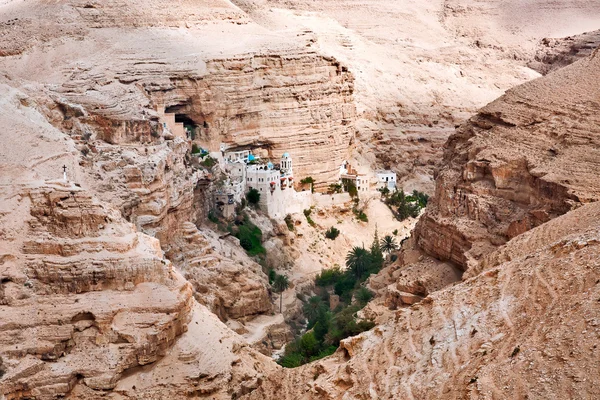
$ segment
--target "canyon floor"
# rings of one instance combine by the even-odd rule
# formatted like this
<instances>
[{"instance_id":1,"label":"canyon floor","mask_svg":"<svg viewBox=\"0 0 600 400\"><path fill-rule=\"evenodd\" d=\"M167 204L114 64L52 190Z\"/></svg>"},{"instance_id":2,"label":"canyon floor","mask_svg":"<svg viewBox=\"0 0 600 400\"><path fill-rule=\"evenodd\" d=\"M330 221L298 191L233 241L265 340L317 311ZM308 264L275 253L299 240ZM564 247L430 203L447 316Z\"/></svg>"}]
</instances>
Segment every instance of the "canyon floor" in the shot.
<instances>
[{"instance_id":1,"label":"canyon floor","mask_svg":"<svg viewBox=\"0 0 600 400\"><path fill-rule=\"evenodd\" d=\"M514 399L598 398L600 319L600 180L599 82L600 2L494 0L378 1L206 0L169 3L133 0L0 1L0 399L163 399L167 398L254 399ZM294 155L296 178L314 177L317 192L336 182L344 160L367 170L393 169L406 192L418 189L433 196L420 217L399 222L375 191L360 197L369 222L356 219L350 202L313 207L313 227L302 212L290 215L294 229L251 208L245 211L261 230L265 256L250 256L235 238L209 219L222 171L199 165L191 154L192 143L217 152L221 142L234 149L252 149L265 158L277 159L285 151ZM314 292L314 277L323 269L344 265L347 251L397 230L396 239L404 244L366 285L376 296L357 316L375 321L375 328L342 341L335 354L292 370L280 367L271 356L293 339L292 322L302 322L302 300ZM175 137L162 127L168 112L198 127L194 141ZM269 267L290 278L281 313L267 275ZM342 231L334 242L323 235L333 225Z\"/></svg>"}]
</instances>

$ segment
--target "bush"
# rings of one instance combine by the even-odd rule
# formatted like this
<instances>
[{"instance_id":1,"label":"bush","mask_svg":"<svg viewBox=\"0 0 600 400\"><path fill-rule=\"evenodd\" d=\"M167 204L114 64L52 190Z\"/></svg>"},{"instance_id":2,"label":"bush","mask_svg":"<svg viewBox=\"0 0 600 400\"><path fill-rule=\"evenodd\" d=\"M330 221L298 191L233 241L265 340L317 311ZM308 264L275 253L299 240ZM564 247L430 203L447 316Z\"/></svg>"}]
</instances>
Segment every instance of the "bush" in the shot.
<instances>
[{"instance_id":1,"label":"bush","mask_svg":"<svg viewBox=\"0 0 600 400\"><path fill-rule=\"evenodd\" d=\"M358 211L358 213L356 215L359 220L364 222L368 222L368 218L366 214L362 211Z\"/></svg>"},{"instance_id":2,"label":"bush","mask_svg":"<svg viewBox=\"0 0 600 400\"><path fill-rule=\"evenodd\" d=\"M322 287L334 285L338 280L342 277L343 273L339 267L334 267L334 268L322 270L321 273L316 276L315 281L316 285Z\"/></svg>"},{"instance_id":3,"label":"bush","mask_svg":"<svg viewBox=\"0 0 600 400\"><path fill-rule=\"evenodd\" d=\"M246 250L248 254L252 256L266 253L266 251L262 245L262 231L255 225L246 219L243 224L238 227L238 231L235 235L240 241L240 245Z\"/></svg>"},{"instance_id":4,"label":"bush","mask_svg":"<svg viewBox=\"0 0 600 400\"><path fill-rule=\"evenodd\" d=\"M212 209L208 214L208 218L211 222L216 223L220 222L214 211Z\"/></svg>"},{"instance_id":5,"label":"bush","mask_svg":"<svg viewBox=\"0 0 600 400\"><path fill-rule=\"evenodd\" d=\"M330 184L328 188L328 192L329 194L340 193L342 192L342 185L338 183L333 183L335 184Z\"/></svg>"},{"instance_id":6,"label":"bush","mask_svg":"<svg viewBox=\"0 0 600 400\"><path fill-rule=\"evenodd\" d=\"M303 212L306 218L309 225L314 227L316 225L315 223L310 216L312 211L310 208L309 209L305 209Z\"/></svg>"},{"instance_id":7,"label":"bush","mask_svg":"<svg viewBox=\"0 0 600 400\"><path fill-rule=\"evenodd\" d=\"M215 166L217 162L215 159L210 156L207 156L201 163L201 165L209 169Z\"/></svg>"},{"instance_id":8,"label":"bush","mask_svg":"<svg viewBox=\"0 0 600 400\"><path fill-rule=\"evenodd\" d=\"M284 220L287 226L289 231L294 231L295 228L294 225L292 217L290 214L287 214Z\"/></svg>"},{"instance_id":9,"label":"bush","mask_svg":"<svg viewBox=\"0 0 600 400\"><path fill-rule=\"evenodd\" d=\"M304 364L304 357L299 353L294 352L286 355L280 359L279 359L278 363L282 366L286 368L293 368L298 367Z\"/></svg>"},{"instance_id":10,"label":"bush","mask_svg":"<svg viewBox=\"0 0 600 400\"><path fill-rule=\"evenodd\" d=\"M277 275L277 274L274 269L269 269L268 276L270 286L271 285L272 285Z\"/></svg>"},{"instance_id":11,"label":"bush","mask_svg":"<svg viewBox=\"0 0 600 400\"><path fill-rule=\"evenodd\" d=\"M421 192L414 190L412 195L406 196L402 189L395 191L392 195L386 198L385 202L395 214L397 219L401 221L410 217L415 218L419 215L420 210L426 206L429 198L429 196Z\"/></svg>"},{"instance_id":12,"label":"bush","mask_svg":"<svg viewBox=\"0 0 600 400\"><path fill-rule=\"evenodd\" d=\"M311 186L311 192L314 192L314 184L315 182L313 178L309 176L305 178L300 181L301 184L310 184Z\"/></svg>"},{"instance_id":13,"label":"bush","mask_svg":"<svg viewBox=\"0 0 600 400\"><path fill-rule=\"evenodd\" d=\"M330 227L325 233L325 237L329 239L334 240L339 236L340 232L337 228L333 227Z\"/></svg>"},{"instance_id":14,"label":"bush","mask_svg":"<svg viewBox=\"0 0 600 400\"><path fill-rule=\"evenodd\" d=\"M259 203L261 194L260 193L257 189L253 188L251 188L246 195L246 198L249 203L255 205Z\"/></svg>"},{"instance_id":15,"label":"bush","mask_svg":"<svg viewBox=\"0 0 600 400\"><path fill-rule=\"evenodd\" d=\"M191 153L193 154L197 154L201 152L201 151L197 144L193 142L192 147Z\"/></svg>"},{"instance_id":16,"label":"bush","mask_svg":"<svg viewBox=\"0 0 600 400\"><path fill-rule=\"evenodd\" d=\"M340 300L346 303L350 303L352 298L353 291L357 283L357 279L351 273L347 273L341 276L343 277L334 284L334 293L340 296Z\"/></svg>"},{"instance_id":17,"label":"bush","mask_svg":"<svg viewBox=\"0 0 600 400\"><path fill-rule=\"evenodd\" d=\"M365 305L372 299L373 295L371 291L364 287L362 287L355 292L354 296L358 303L364 306Z\"/></svg>"}]
</instances>

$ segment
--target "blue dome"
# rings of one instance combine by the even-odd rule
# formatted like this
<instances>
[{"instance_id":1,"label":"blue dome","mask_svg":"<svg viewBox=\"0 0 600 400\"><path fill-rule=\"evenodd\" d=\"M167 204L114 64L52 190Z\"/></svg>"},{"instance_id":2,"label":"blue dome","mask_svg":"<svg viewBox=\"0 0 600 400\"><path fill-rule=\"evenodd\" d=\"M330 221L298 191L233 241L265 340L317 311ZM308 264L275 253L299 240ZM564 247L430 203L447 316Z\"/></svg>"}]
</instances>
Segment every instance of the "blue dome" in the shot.
<instances>
[{"instance_id":1,"label":"blue dome","mask_svg":"<svg viewBox=\"0 0 600 400\"><path fill-rule=\"evenodd\" d=\"M289 158L290 156L288 152L285 152L282 157L283 158Z\"/></svg>"},{"instance_id":2,"label":"blue dome","mask_svg":"<svg viewBox=\"0 0 600 400\"><path fill-rule=\"evenodd\" d=\"M251 161L255 160L255 156L251 154L249 155L248 156L248 161Z\"/></svg>"},{"instance_id":3,"label":"blue dome","mask_svg":"<svg viewBox=\"0 0 600 400\"><path fill-rule=\"evenodd\" d=\"M269 161L267 165L268 169L272 169L273 168L273 164L270 162Z\"/></svg>"}]
</instances>

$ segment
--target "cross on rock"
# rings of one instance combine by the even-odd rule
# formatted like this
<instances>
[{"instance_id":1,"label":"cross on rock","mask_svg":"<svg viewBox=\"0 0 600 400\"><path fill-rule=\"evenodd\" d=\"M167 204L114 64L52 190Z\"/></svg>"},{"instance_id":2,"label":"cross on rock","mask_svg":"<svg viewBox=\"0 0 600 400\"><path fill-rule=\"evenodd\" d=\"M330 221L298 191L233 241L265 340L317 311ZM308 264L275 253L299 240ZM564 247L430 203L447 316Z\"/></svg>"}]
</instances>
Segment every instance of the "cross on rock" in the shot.
<instances>
[{"instance_id":1,"label":"cross on rock","mask_svg":"<svg viewBox=\"0 0 600 400\"><path fill-rule=\"evenodd\" d=\"M67 172L66 174L67 169L66 165L63 165L62 170L63 168L63 178L66 182L67 180Z\"/></svg>"}]
</instances>

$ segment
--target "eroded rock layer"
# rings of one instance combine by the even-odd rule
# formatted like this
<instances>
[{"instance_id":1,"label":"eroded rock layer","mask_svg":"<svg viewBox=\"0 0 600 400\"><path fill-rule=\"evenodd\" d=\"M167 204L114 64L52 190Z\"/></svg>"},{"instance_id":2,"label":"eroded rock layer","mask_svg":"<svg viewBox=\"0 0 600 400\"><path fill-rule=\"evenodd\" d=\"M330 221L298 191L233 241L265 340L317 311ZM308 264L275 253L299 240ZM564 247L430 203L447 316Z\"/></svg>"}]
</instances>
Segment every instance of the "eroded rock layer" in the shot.
<instances>
[{"instance_id":1,"label":"eroded rock layer","mask_svg":"<svg viewBox=\"0 0 600 400\"><path fill-rule=\"evenodd\" d=\"M175 272L163 257L158 241L138 232L111 207L97 201L79 187L56 182L22 189L21 197L9 200L14 207L13 212L3 216L3 226L18 226L22 216L21 225L13 234L3 250L0 268L2 279L0 295L0 352L6 371L2 381L1 392L7 399L30 397L49 398L66 394L80 381L90 388L97 390L113 389L126 370L153 362L162 357L177 337L187 330L193 300L191 285Z\"/></svg>"},{"instance_id":2,"label":"eroded rock layer","mask_svg":"<svg viewBox=\"0 0 600 400\"><path fill-rule=\"evenodd\" d=\"M600 167L600 136L598 110L599 87L594 83L600 76L600 59L597 52L589 58L539 79L510 90L501 98L485 107L458 130L446 144L444 163L438 174L436 182L436 195L416 229L418 244L429 254L443 260L450 260L465 269L475 266L482 257L509 239L583 204L600 199L600 181L596 178Z\"/></svg>"}]
</instances>

